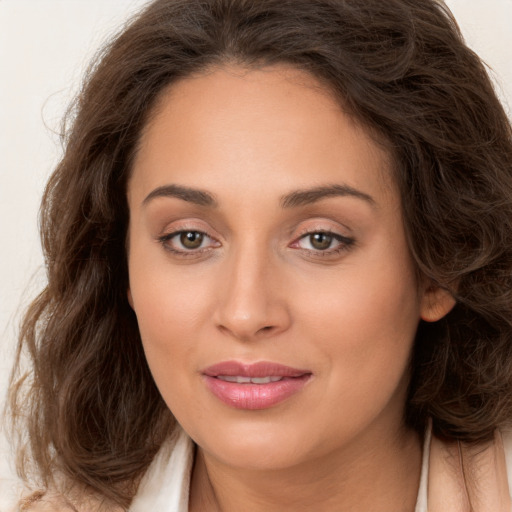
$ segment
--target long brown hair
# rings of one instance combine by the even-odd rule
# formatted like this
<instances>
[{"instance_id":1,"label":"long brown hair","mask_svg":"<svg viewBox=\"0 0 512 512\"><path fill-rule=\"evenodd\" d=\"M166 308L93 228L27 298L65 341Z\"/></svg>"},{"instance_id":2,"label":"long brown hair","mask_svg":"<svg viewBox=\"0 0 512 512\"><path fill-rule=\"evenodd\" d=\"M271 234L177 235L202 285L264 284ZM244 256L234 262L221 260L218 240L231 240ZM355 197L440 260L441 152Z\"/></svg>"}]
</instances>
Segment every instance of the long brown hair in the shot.
<instances>
[{"instance_id":1,"label":"long brown hair","mask_svg":"<svg viewBox=\"0 0 512 512\"><path fill-rule=\"evenodd\" d=\"M139 137L161 92L178 79L226 61L249 67L288 63L312 74L336 95L345 108L384 143L393 157L410 248L422 278L451 291L458 301L453 311L440 323L420 325L413 355L406 420L421 433L429 416L438 435L468 441L489 439L494 429L512 418L512 130L480 59L465 46L454 19L441 1L431 0L156 0L140 13L97 57L88 72L69 118L64 155L47 186L41 208L41 232L49 283L28 310L21 328L17 368L10 386L14 428L23 433L20 467L30 471L32 462L45 487L55 485L56 473L123 507L128 507L140 478L175 423L157 390L144 357L136 320L126 298L128 280L125 247L128 218L126 185ZM24 373L21 355L27 352L31 369Z\"/></svg>"}]
</instances>

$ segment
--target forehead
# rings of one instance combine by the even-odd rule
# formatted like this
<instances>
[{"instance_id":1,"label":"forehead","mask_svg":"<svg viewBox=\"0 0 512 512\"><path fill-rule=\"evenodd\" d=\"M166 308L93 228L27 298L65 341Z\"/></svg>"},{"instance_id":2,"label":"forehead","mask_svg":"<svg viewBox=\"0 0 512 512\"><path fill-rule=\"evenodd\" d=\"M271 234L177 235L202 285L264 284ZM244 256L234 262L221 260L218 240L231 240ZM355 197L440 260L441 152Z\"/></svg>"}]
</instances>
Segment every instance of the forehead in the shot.
<instances>
[{"instance_id":1,"label":"forehead","mask_svg":"<svg viewBox=\"0 0 512 512\"><path fill-rule=\"evenodd\" d=\"M288 189L304 188L342 181L355 188L370 188L381 195L395 192L390 170L391 160L389 153L348 113L330 91L309 74L288 66L274 66L255 70L236 67L213 68L203 73L180 80L162 93L140 138L130 185L148 190L170 181L214 189L229 182L247 190L254 184L276 187L276 192L286 193Z\"/></svg>"}]
</instances>

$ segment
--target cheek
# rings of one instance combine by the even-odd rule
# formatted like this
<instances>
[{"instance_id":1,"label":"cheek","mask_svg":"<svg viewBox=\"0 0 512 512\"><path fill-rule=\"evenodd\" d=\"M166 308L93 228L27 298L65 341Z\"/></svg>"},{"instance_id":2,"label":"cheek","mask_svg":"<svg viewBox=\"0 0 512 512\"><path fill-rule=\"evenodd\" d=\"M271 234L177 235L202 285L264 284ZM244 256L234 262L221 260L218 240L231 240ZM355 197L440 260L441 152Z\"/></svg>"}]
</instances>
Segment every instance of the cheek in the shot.
<instances>
[{"instance_id":1,"label":"cheek","mask_svg":"<svg viewBox=\"0 0 512 512\"><path fill-rule=\"evenodd\" d=\"M133 300L133 306L139 322L139 327L143 336L147 333L147 337L153 344L165 340L171 342L170 333L186 328L190 323L198 320L200 311L206 307L204 299L209 288L208 276L210 275L206 267L197 266L192 263L179 265L170 261L170 255L157 242L148 241L144 230L132 227L133 232L130 238L132 242L130 248L128 261L129 267L130 290Z\"/></svg>"},{"instance_id":2,"label":"cheek","mask_svg":"<svg viewBox=\"0 0 512 512\"><path fill-rule=\"evenodd\" d=\"M391 258L387 261L381 257L378 264L366 264L359 267L347 267L337 280L325 280L323 286L311 288L315 293L304 294L304 290L296 290L294 296L304 298L298 304L305 339L313 340L314 350L320 354L323 362L322 373L329 376L329 384L334 402L342 393L347 396L354 411L360 409L361 403L368 403L367 396L373 396L376 401L386 401L400 385L407 371L411 351L419 319L420 304L412 264L407 260L397 262Z\"/></svg>"},{"instance_id":3,"label":"cheek","mask_svg":"<svg viewBox=\"0 0 512 512\"><path fill-rule=\"evenodd\" d=\"M202 328L203 319L208 316L203 312L209 308L205 299L206 285L203 280L202 285L193 281L185 283L168 275L153 276L145 274L143 282L132 281L131 289L134 300L134 306L143 342L147 352L175 353L192 347L195 339Z\"/></svg>"},{"instance_id":4,"label":"cheek","mask_svg":"<svg viewBox=\"0 0 512 512\"><path fill-rule=\"evenodd\" d=\"M175 411L185 410L188 414L202 418L202 411L194 406L194 402L188 398L189 386L187 380L198 369L192 364L196 359L196 339L198 328L192 318L197 317L198 297L191 290L178 293L168 291L175 289L165 280L159 279L153 280L147 279L140 288L135 281L132 293L135 299L135 309L145 355L156 385L170 410Z\"/></svg>"},{"instance_id":5,"label":"cheek","mask_svg":"<svg viewBox=\"0 0 512 512\"><path fill-rule=\"evenodd\" d=\"M130 291L147 360L156 382L165 398L165 389L171 385L171 380L180 376L176 369L181 367L192 358L186 356L194 350L197 334L202 330L201 321L206 316L203 312L208 306L205 301L208 285L205 281L204 276L196 275L187 279L187 267L180 268L169 264L167 256L162 250L150 250L135 243L130 247L129 263Z\"/></svg>"}]
</instances>

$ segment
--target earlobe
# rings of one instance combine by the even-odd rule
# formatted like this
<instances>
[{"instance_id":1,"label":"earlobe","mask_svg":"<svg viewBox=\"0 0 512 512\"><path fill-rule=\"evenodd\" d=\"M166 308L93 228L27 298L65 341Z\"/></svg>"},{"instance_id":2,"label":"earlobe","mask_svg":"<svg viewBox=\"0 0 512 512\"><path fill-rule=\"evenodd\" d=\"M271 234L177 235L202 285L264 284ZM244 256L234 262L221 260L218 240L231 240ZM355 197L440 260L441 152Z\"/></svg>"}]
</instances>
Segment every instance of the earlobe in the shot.
<instances>
[{"instance_id":1,"label":"earlobe","mask_svg":"<svg viewBox=\"0 0 512 512\"><path fill-rule=\"evenodd\" d=\"M127 298L130 305L132 309L134 309L132 293L131 295L131 290L132 289L128 288L127 293Z\"/></svg>"},{"instance_id":2,"label":"earlobe","mask_svg":"<svg viewBox=\"0 0 512 512\"><path fill-rule=\"evenodd\" d=\"M420 315L421 319L427 322L436 322L448 314L456 304L456 301L452 294L447 290L435 285L431 285L426 288L423 296Z\"/></svg>"}]
</instances>

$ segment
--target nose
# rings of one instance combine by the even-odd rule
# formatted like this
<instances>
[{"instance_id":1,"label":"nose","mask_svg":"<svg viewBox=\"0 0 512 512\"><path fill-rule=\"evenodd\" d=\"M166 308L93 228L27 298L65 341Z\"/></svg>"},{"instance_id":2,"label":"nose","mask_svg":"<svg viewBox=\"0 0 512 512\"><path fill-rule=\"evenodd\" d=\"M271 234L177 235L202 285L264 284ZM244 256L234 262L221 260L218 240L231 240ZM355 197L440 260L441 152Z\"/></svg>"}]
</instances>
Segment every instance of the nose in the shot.
<instances>
[{"instance_id":1,"label":"nose","mask_svg":"<svg viewBox=\"0 0 512 512\"><path fill-rule=\"evenodd\" d=\"M277 263L264 251L248 250L240 251L225 262L225 268L219 278L221 282L216 311L214 318L218 329L239 341L250 341L274 336L288 329L291 322L291 318L287 296L282 274Z\"/></svg>"}]
</instances>

